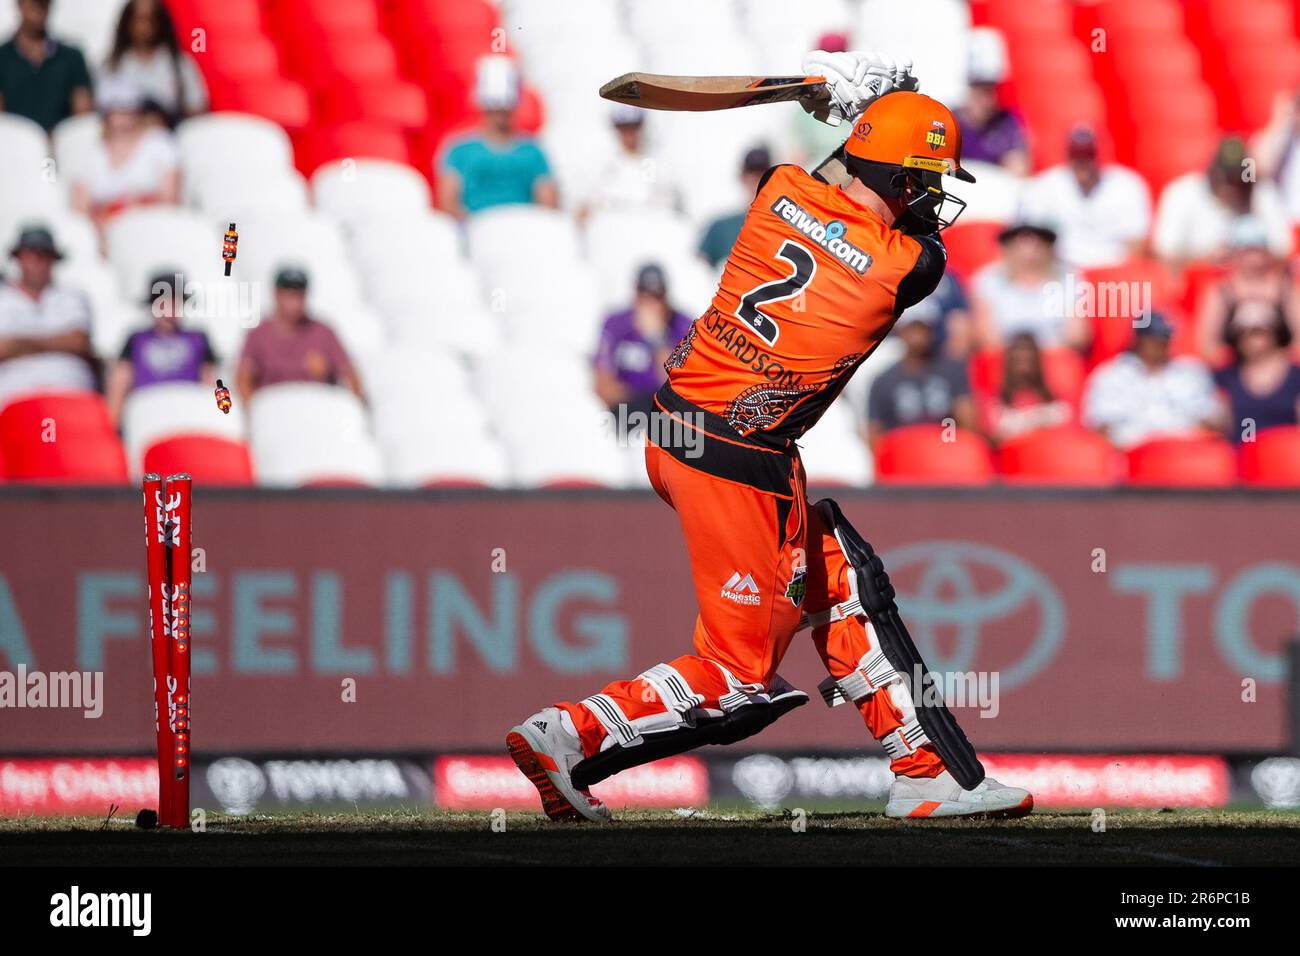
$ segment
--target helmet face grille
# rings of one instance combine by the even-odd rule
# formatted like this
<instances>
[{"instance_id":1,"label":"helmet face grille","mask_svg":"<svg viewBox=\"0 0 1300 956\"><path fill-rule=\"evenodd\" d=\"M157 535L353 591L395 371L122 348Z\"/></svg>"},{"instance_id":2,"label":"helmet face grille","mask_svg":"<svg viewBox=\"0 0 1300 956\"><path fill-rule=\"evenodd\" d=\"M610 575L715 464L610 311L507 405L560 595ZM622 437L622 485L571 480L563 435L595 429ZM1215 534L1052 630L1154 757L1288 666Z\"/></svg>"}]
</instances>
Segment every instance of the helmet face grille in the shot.
<instances>
[{"instance_id":1,"label":"helmet face grille","mask_svg":"<svg viewBox=\"0 0 1300 956\"><path fill-rule=\"evenodd\" d=\"M851 174L874 192L886 199L905 198L907 210L898 223L907 231L938 231L949 227L956 221L967 206L965 201L949 193L943 188L941 174L903 166L860 159L846 154L846 167Z\"/></svg>"}]
</instances>

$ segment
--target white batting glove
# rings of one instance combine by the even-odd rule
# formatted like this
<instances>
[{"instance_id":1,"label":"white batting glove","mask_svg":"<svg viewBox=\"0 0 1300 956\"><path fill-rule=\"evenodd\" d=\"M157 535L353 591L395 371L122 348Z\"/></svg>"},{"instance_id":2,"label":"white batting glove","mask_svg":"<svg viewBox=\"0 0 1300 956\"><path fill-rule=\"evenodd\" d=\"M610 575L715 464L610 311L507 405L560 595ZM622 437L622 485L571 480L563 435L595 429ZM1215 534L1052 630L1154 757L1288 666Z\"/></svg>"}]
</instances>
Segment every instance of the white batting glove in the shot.
<instances>
[{"instance_id":1,"label":"white batting glove","mask_svg":"<svg viewBox=\"0 0 1300 956\"><path fill-rule=\"evenodd\" d=\"M825 75L830 96L829 103L801 102L814 117L834 127L846 120L852 122L875 98L895 90L916 90L919 83L912 73L912 61L907 57L895 58L881 53L856 51L834 53L818 50L805 55L802 65L804 76Z\"/></svg>"}]
</instances>

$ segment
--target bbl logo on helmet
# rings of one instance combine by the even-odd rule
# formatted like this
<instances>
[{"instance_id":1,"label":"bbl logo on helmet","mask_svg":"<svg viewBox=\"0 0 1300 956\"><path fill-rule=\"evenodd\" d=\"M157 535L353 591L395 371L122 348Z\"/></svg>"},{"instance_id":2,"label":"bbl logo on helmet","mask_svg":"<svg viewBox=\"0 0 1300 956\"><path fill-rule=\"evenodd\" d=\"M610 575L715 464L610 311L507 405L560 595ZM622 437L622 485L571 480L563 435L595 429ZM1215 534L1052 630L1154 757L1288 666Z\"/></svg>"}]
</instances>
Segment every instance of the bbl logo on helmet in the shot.
<instances>
[{"instance_id":1,"label":"bbl logo on helmet","mask_svg":"<svg viewBox=\"0 0 1300 956\"><path fill-rule=\"evenodd\" d=\"M946 145L946 126L941 120L936 120L931 123L930 129L926 134L926 141L932 151L936 151L940 148Z\"/></svg>"}]
</instances>

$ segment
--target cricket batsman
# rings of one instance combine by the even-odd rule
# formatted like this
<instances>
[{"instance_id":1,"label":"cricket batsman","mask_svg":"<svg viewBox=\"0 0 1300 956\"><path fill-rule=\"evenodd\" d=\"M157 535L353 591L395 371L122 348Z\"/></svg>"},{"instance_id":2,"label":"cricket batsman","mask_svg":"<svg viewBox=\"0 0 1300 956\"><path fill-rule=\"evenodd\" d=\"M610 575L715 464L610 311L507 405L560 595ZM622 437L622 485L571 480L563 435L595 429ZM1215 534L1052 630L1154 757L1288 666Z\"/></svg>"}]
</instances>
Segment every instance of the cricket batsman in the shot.
<instances>
[{"instance_id":1,"label":"cricket batsman","mask_svg":"<svg viewBox=\"0 0 1300 956\"><path fill-rule=\"evenodd\" d=\"M851 703L889 756L894 777L885 812L888 817L1022 816L1034 807L1030 793L987 778L974 750L946 707L898 614L892 586L878 556L829 498L812 505L796 441L814 424L906 309L933 292L947 263L940 235L966 204L944 191L941 176L975 181L961 166L961 130L946 106L918 92L910 62L874 53L814 51L803 62L804 74L826 76L831 101L812 108L819 120L854 124L846 142L812 174L792 165L777 165L764 174L712 301L665 362L668 379L655 398L655 423L646 446L646 466L654 490L676 512L684 532L699 610L693 652L614 682L586 698L543 708L508 731L506 747L540 794L544 810L554 820L608 821L612 814L588 789L614 772L707 744L730 743L751 736L809 698L780 678L776 670L795 634L806 626L829 676L820 689L828 704ZM690 441L665 440L689 432Z\"/></svg>"}]
</instances>

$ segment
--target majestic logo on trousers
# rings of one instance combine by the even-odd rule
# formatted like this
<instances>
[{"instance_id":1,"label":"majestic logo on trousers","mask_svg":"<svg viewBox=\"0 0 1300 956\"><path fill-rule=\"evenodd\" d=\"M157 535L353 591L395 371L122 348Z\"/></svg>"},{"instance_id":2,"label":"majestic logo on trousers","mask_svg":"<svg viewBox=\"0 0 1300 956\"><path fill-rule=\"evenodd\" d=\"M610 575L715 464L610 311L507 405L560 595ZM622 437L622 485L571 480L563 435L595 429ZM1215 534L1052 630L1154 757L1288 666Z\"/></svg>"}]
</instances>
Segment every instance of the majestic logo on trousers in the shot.
<instances>
[{"instance_id":1,"label":"majestic logo on trousers","mask_svg":"<svg viewBox=\"0 0 1300 956\"><path fill-rule=\"evenodd\" d=\"M749 573L742 576L738 570L731 577L723 587L721 591L721 597L743 605L760 605L761 597L758 587Z\"/></svg>"}]
</instances>

